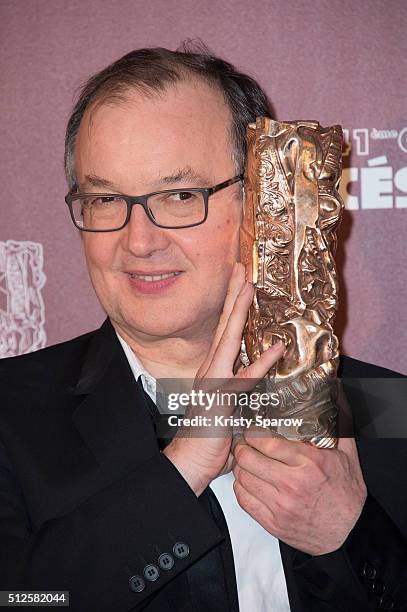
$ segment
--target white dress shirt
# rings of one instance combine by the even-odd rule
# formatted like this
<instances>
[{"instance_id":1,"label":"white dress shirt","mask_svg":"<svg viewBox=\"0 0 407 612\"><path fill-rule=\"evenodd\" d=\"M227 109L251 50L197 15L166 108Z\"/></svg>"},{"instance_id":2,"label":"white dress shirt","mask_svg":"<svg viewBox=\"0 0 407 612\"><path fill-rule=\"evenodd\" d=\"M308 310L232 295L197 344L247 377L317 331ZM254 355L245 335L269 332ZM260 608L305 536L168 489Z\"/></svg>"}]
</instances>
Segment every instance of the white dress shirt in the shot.
<instances>
[{"instance_id":1,"label":"white dress shirt","mask_svg":"<svg viewBox=\"0 0 407 612\"><path fill-rule=\"evenodd\" d=\"M225 517L231 539L235 568L240 612L290 612L286 583L281 558L278 540L267 531L239 506L233 490L234 474L230 472L216 478L210 485L220 504ZM144 368L128 344L117 334L136 380L141 376L143 387L155 403L156 400L156 381Z\"/></svg>"}]
</instances>

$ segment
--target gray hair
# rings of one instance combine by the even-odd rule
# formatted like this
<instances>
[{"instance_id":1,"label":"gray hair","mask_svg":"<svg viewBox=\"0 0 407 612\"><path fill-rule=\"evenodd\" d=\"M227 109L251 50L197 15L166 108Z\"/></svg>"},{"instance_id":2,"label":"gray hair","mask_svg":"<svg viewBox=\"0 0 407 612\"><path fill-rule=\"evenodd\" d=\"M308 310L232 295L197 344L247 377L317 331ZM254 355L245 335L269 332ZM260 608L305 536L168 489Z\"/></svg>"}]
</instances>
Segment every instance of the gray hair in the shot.
<instances>
[{"instance_id":1,"label":"gray hair","mask_svg":"<svg viewBox=\"0 0 407 612\"><path fill-rule=\"evenodd\" d=\"M235 161L238 174L243 171L246 155L246 126L258 116L272 116L273 112L271 104L263 90L253 78L239 71L231 64L215 56L201 42L185 41L181 47L175 51L162 48L145 48L132 51L96 74L90 77L83 87L67 124L65 143L65 173L69 189L73 190L77 188L77 184L74 167L75 145L77 134L85 111L92 105L110 101L124 101L127 91L134 89L141 91L146 95L162 92L169 85L186 79L190 75L197 76L203 80L218 87L223 95L232 115L231 136L233 150L232 155Z\"/></svg>"}]
</instances>

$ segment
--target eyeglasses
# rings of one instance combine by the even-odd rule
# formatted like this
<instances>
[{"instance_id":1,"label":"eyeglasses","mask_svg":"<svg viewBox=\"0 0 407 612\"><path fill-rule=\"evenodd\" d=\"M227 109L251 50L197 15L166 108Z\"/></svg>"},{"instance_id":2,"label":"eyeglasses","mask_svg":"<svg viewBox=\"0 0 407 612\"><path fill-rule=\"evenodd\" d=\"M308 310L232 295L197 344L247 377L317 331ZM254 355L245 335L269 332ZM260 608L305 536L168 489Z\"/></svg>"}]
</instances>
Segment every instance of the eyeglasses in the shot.
<instances>
[{"instance_id":1,"label":"eyeglasses","mask_svg":"<svg viewBox=\"0 0 407 612\"><path fill-rule=\"evenodd\" d=\"M95 232L110 232L120 230L129 222L133 206L138 204L142 206L148 217L154 225L162 228L173 229L191 227L201 224L208 218L208 200L210 195L235 183L243 180L243 173L212 187L204 188L174 189L161 191L139 196L129 196L116 194L78 193L70 193L65 197L65 201L69 208L72 220L75 226L82 231Z\"/></svg>"}]
</instances>

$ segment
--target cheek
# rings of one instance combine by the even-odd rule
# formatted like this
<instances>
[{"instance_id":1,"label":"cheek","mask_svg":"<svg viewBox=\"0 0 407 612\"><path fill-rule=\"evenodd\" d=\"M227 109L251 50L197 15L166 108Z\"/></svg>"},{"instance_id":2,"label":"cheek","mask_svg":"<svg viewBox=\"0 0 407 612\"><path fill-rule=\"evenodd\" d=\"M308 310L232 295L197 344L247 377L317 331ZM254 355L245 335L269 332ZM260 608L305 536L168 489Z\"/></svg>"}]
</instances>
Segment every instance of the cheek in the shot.
<instances>
[{"instance_id":1,"label":"cheek","mask_svg":"<svg viewBox=\"0 0 407 612\"><path fill-rule=\"evenodd\" d=\"M236 210L232 210L228 217L217 221L216 226L213 232L213 239L212 241L215 246L215 252L218 252L219 257L224 257L228 260L233 257L233 264L239 257L239 237L241 218L240 208Z\"/></svg>"},{"instance_id":2,"label":"cheek","mask_svg":"<svg viewBox=\"0 0 407 612\"><path fill-rule=\"evenodd\" d=\"M88 268L90 273L102 272L109 269L114 261L117 245L117 240L112 236L100 234L89 234L84 235L83 245Z\"/></svg>"},{"instance_id":3,"label":"cheek","mask_svg":"<svg viewBox=\"0 0 407 612\"><path fill-rule=\"evenodd\" d=\"M197 270L202 276L202 282L205 283L204 277L211 277L212 288L214 288L214 283L223 289L225 285L228 282L234 262L239 259L239 238L240 214L236 213L225 218L211 219L211 222L203 225L200 235L195 237L190 245L191 249L189 253L193 254L193 262Z\"/></svg>"}]
</instances>

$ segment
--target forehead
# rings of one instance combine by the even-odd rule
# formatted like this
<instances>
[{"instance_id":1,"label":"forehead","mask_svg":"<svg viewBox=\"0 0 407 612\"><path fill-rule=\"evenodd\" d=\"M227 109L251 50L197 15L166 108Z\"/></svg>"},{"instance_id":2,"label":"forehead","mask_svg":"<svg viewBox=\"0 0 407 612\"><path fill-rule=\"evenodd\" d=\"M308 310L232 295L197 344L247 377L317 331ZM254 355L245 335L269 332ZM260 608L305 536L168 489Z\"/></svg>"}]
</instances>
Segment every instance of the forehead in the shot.
<instances>
[{"instance_id":1,"label":"forehead","mask_svg":"<svg viewBox=\"0 0 407 612\"><path fill-rule=\"evenodd\" d=\"M154 182L161 176L175 173L178 169L188 166L211 182L228 178L229 169L233 169L231 138L231 114L220 91L216 87L197 80L180 81L158 93L129 90L123 100L106 100L96 104L86 112L80 126L76 143L75 160L78 179L89 173L101 176L127 189L154 188Z\"/></svg>"}]
</instances>

